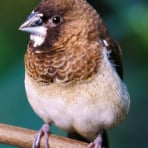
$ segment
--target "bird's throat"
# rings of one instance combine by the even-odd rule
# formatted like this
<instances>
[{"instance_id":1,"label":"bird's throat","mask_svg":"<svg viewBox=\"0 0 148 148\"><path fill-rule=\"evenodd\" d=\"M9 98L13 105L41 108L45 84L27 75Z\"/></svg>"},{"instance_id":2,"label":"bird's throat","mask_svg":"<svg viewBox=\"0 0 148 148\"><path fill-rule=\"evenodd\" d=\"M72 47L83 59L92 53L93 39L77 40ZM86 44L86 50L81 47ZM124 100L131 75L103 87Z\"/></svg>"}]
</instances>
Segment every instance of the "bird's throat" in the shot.
<instances>
[{"instance_id":1,"label":"bird's throat","mask_svg":"<svg viewBox=\"0 0 148 148\"><path fill-rule=\"evenodd\" d=\"M42 45L43 44L45 40L45 36L35 35L30 35L31 42L32 40L33 42L33 47L37 47Z\"/></svg>"}]
</instances>

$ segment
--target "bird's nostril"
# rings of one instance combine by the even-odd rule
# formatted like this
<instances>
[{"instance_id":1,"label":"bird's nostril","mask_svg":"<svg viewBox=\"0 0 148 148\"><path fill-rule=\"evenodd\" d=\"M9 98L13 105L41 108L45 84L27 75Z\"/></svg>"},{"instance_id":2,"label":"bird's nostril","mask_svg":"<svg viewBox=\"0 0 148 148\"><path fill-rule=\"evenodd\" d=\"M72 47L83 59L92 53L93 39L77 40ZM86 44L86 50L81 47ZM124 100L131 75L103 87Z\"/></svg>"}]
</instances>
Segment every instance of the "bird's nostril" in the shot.
<instances>
[{"instance_id":1,"label":"bird's nostril","mask_svg":"<svg viewBox=\"0 0 148 148\"><path fill-rule=\"evenodd\" d=\"M43 21L40 17L39 19L38 19L32 23L32 26L35 26L42 25Z\"/></svg>"}]
</instances>

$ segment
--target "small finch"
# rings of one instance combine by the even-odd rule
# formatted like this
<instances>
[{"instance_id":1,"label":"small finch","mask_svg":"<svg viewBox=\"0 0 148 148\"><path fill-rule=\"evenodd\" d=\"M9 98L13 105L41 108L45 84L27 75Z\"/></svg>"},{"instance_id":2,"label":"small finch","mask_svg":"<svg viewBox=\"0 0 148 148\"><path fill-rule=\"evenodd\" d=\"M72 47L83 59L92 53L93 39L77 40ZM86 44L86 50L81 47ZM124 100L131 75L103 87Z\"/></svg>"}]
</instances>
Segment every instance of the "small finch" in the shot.
<instances>
[{"instance_id":1,"label":"small finch","mask_svg":"<svg viewBox=\"0 0 148 148\"><path fill-rule=\"evenodd\" d=\"M39 142L42 134L45 134L46 138L46 148L48 148L48 138L49 126L53 124L62 129L68 132L69 137L80 139L89 142L88 148L97 148L108 147L107 143L104 145L105 130L115 126L127 116L130 104L130 100L127 88L123 81L123 75L121 59L121 53L120 48L116 42L112 39L104 22L94 8L88 4L86 0L42 0L29 16L25 22L21 25L19 29L30 33L30 39L25 56L25 86L28 100L35 112L45 123L36 135L33 144L33 148L39 147Z\"/></svg>"}]
</instances>

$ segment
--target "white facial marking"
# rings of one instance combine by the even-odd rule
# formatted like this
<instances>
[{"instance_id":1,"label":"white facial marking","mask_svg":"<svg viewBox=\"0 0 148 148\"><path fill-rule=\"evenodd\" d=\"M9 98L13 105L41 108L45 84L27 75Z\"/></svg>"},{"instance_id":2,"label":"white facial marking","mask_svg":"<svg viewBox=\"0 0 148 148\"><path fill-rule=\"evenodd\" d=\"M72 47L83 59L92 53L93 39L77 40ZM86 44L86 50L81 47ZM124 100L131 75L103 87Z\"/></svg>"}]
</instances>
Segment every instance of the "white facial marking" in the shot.
<instances>
[{"instance_id":1,"label":"white facial marking","mask_svg":"<svg viewBox=\"0 0 148 148\"><path fill-rule=\"evenodd\" d=\"M33 47L36 47L42 45L45 39L46 38L41 36L35 35L30 35L30 39L35 42L34 43Z\"/></svg>"},{"instance_id":2,"label":"white facial marking","mask_svg":"<svg viewBox=\"0 0 148 148\"><path fill-rule=\"evenodd\" d=\"M36 27L32 28L32 32L34 32L34 33L30 35L30 38L33 42L34 40L34 46L33 44L34 47L41 46L45 40L47 32L47 28L40 26L38 27Z\"/></svg>"}]
</instances>

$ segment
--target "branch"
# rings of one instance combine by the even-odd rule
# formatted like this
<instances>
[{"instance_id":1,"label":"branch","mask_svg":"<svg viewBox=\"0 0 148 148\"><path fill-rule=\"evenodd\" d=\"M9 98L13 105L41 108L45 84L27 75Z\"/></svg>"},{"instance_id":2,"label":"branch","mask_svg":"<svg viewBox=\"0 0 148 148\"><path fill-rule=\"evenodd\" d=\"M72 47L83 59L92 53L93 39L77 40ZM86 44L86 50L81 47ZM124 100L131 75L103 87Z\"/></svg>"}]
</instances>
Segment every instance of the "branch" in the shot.
<instances>
[{"instance_id":1,"label":"branch","mask_svg":"<svg viewBox=\"0 0 148 148\"><path fill-rule=\"evenodd\" d=\"M0 143L16 146L24 148L31 148L32 146L33 141L36 131L23 128L12 126L4 124L0 124ZM87 144L79 141L62 137L58 136L57 136L50 134L49 137L49 142L50 148L86 148L87 146ZM45 147L44 143L44 135L42 139L41 138L41 143L40 148L44 148Z\"/></svg>"}]
</instances>

